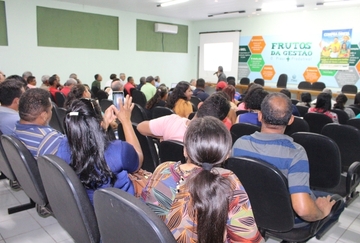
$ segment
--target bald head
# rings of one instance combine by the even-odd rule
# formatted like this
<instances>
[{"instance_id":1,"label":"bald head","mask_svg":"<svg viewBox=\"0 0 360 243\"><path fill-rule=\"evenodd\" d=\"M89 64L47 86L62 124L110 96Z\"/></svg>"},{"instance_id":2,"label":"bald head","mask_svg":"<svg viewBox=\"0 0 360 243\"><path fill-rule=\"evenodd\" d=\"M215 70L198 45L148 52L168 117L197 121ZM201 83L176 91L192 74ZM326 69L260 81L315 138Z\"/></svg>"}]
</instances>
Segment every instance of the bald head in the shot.
<instances>
[{"instance_id":1,"label":"bald head","mask_svg":"<svg viewBox=\"0 0 360 243\"><path fill-rule=\"evenodd\" d=\"M287 126L292 116L292 104L290 99L285 95L281 93L271 93L265 97L261 105L262 121L264 123L269 125L278 126Z\"/></svg>"}]
</instances>

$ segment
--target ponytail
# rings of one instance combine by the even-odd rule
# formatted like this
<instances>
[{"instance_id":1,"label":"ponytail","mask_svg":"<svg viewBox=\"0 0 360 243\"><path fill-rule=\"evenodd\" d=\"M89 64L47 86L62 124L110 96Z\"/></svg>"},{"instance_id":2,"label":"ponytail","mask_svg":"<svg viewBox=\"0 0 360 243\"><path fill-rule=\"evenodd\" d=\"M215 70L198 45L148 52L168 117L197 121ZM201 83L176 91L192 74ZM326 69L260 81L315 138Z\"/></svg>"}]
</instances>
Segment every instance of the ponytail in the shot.
<instances>
[{"instance_id":1,"label":"ponytail","mask_svg":"<svg viewBox=\"0 0 360 243\"><path fill-rule=\"evenodd\" d=\"M228 179L216 173L207 170L203 170L187 182L189 189L196 218L197 218L197 229L198 243L220 243L224 242L224 234L228 217L229 203L229 199L232 193L230 182Z\"/></svg>"}]
</instances>

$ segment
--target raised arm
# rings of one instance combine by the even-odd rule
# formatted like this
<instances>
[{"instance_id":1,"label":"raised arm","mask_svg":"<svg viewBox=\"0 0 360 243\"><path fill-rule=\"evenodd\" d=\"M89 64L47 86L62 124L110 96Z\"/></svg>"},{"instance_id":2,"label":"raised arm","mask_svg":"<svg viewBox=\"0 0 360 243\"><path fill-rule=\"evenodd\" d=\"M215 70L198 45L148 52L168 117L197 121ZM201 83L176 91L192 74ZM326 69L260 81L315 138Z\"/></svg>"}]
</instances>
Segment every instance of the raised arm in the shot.
<instances>
[{"instance_id":1,"label":"raised arm","mask_svg":"<svg viewBox=\"0 0 360 243\"><path fill-rule=\"evenodd\" d=\"M132 102L132 98L128 95L127 95L123 105L121 99L119 100L120 106L120 110L117 110L115 106L111 105L108 109L112 109L116 117L118 118L122 125L126 141L127 142L133 146L138 155L139 159L139 168L141 168L143 160L143 153L141 147L134 130L133 129L131 121L131 112L134 106Z\"/></svg>"}]
</instances>

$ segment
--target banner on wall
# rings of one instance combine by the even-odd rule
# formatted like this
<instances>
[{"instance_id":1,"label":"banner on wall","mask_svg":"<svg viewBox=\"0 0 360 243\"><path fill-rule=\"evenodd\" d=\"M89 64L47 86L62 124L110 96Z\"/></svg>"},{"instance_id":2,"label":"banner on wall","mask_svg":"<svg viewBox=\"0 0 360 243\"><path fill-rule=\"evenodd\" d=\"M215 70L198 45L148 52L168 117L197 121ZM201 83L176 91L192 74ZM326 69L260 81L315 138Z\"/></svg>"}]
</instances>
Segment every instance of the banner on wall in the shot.
<instances>
[{"instance_id":1,"label":"banner on wall","mask_svg":"<svg viewBox=\"0 0 360 243\"><path fill-rule=\"evenodd\" d=\"M302 81L315 82L320 81L326 83L326 87L332 87L337 88L341 87L345 84L356 84L360 79L360 43L352 44L350 47L349 57L347 57L348 70L336 70L320 69L320 54L323 48L319 44L319 39L305 36L296 37L290 36L241 36L240 40L239 53L238 77L239 81L243 77L247 77L252 81L257 78L262 78L266 81L266 85L276 85L279 75L284 73L288 75L288 84L296 85ZM360 37L352 37L350 38L358 40Z\"/></svg>"},{"instance_id":2,"label":"banner on wall","mask_svg":"<svg viewBox=\"0 0 360 243\"><path fill-rule=\"evenodd\" d=\"M321 51L320 60L320 64L319 68L323 70L349 70L349 62L351 47L352 29L341 29L339 30L323 30L322 35L322 39L320 43Z\"/></svg>"}]
</instances>

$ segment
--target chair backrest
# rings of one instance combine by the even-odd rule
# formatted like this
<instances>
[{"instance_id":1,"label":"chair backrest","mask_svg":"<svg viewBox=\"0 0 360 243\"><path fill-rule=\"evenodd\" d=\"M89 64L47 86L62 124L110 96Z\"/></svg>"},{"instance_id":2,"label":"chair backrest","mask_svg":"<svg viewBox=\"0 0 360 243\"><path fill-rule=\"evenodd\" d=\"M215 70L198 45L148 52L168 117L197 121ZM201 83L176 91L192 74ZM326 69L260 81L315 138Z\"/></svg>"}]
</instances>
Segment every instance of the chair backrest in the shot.
<instances>
[{"instance_id":1,"label":"chair backrest","mask_svg":"<svg viewBox=\"0 0 360 243\"><path fill-rule=\"evenodd\" d=\"M347 122L347 125L350 125L360 130L360 119L358 118L352 118L351 120L350 118Z\"/></svg>"},{"instance_id":2,"label":"chair backrest","mask_svg":"<svg viewBox=\"0 0 360 243\"><path fill-rule=\"evenodd\" d=\"M264 79L260 78L256 78L254 81L254 83L258 84L262 86L264 86L265 82L264 83Z\"/></svg>"},{"instance_id":3,"label":"chair backrest","mask_svg":"<svg viewBox=\"0 0 360 243\"><path fill-rule=\"evenodd\" d=\"M95 191L94 202L95 211L100 230L102 243L111 243L115 242L130 243L140 242L153 243L176 243L175 239L163 221L144 203L135 197L122 190L115 188L108 188Z\"/></svg>"},{"instance_id":4,"label":"chair backrest","mask_svg":"<svg viewBox=\"0 0 360 243\"><path fill-rule=\"evenodd\" d=\"M304 120L306 120L309 126L311 132L320 134L322 129L325 125L329 123L333 123L332 119L324 114L320 113L306 113L304 116Z\"/></svg>"},{"instance_id":5,"label":"chair backrest","mask_svg":"<svg viewBox=\"0 0 360 243\"><path fill-rule=\"evenodd\" d=\"M103 100L100 100L99 104L101 108L102 112L106 112L104 111L113 104L113 101L111 100L105 99L101 99Z\"/></svg>"},{"instance_id":6,"label":"chair backrest","mask_svg":"<svg viewBox=\"0 0 360 243\"><path fill-rule=\"evenodd\" d=\"M236 116L240 115L241 114L247 113L250 111L246 110L237 110L236 112Z\"/></svg>"},{"instance_id":7,"label":"chair backrest","mask_svg":"<svg viewBox=\"0 0 360 243\"><path fill-rule=\"evenodd\" d=\"M311 90L312 88L312 84L309 82L305 81L301 81L298 85L298 89L302 89Z\"/></svg>"},{"instance_id":8,"label":"chair backrest","mask_svg":"<svg viewBox=\"0 0 360 243\"><path fill-rule=\"evenodd\" d=\"M315 90L322 91L325 87L326 89L326 87L325 83L321 82L316 82L312 83L312 89Z\"/></svg>"},{"instance_id":9,"label":"chair backrest","mask_svg":"<svg viewBox=\"0 0 360 243\"><path fill-rule=\"evenodd\" d=\"M2 145L1 138L0 141L0 171L9 179L14 181L15 179L16 181L16 177L12 169L7 157L6 156L5 152ZM0 138L3 134L0 130Z\"/></svg>"},{"instance_id":10,"label":"chair backrest","mask_svg":"<svg viewBox=\"0 0 360 243\"><path fill-rule=\"evenodd\" d=\"M162 141L159 146L159 151L160 163L166 162L169 161L182 161L182 163L185 163L184 150L184 145L182 142L171 140L165 140L167 141Z\"/></svg>"},{"instance_id":11,"label":"chair backrest","mask_svg":"<svg viewBox=\"0 0 360 243\"><path fill-rule=\"evenodd\" d=\"M307 121L299 117L294 116L294 120L292 124L287 126L284 133L290 136L294 133L299 132L309 132L310 129L308 124Z\"/></svg>"},{"instance_id":12,"label":"chair backrest","mask_svg":"<svg viewBox=\"0 0 360 243\"><path fill-rule=\"evenodd\" d=\"M311 133L307 132L298 132L291 135L295 142L303 146L306 151L308 158L310 170L310 185L312 189L320 190L321 189L330 189L335 187L339 184L341 176L341 158L339 149L336 143L330 138L320 134Z\"/></svg>"},{"instance_id":13,"label":"chair backrest","mask_svg":"<svg viewBox=\"0 0 360 243\"><path fill-rule=\"evenodd\" d=\"M280 74L277 82L277 87L280 88L286 88L288 79L288 75L286 74Z\"/></svg>"},{"instance_id":14,"label":"chair backrest","mask_svg":"<svg viewBox=\"0 0 360 243\"><path fill-rule=\"evenodd\" d=\"M249 197L257 226L263 230L269 230L283 232L291 230L294 224L294 216L290 196L288 189L288 183L285 177L277 168L270 164L259 160L243 157L232 157L227 160L225 167L234 172L244 186ZM276 192L276 196L274 196L274 192Z\"/></svg>"},{"instance_id":15,"label":"chair backrest","mask_svg":"<svg viewBox=\"0 0 360 243\"><path fill-rule=\"evenodd\" d=\"M348 119L349 121L349 117L348 115L344 110L338 109L332 109L331 112L333 112L337 114L338 118L338 122L341 124L347 124Z\"/></svg>"},{"instance_id":16,"label":"chair backrest","mask_svg":"<svg viewBox=\"0 0 360 243\"><path fill-rule=\"evenodd\" d=\"M360 107L355 105L350 105L349 108L350 108L354 111L355 115L355 116L359 114L360 112Z\"/></svg>"},{"instance_id":17,"label":"chair backrest","mask_svg":"<svg viewBox=\"0 0 360 243\"><path fill-rule=\"evenodd\" d=\"M48 203L43 184L41 180L37 162L30 152L21 141L14 137L10 135L2 135L1 139L4 150L13 171L17 179L25 193L30 198L39 205L44 206Z\"/></svg>"},{"instance_id":18,"label":"chair backrest","mask_svg":"<svg viewBox=\"0 0 360 243\"><path fill-rule=\"evenodd\" d=\"M56 130L64 134L64 127L63 123L60 119L58 112L58 108L59 109L56 105L54 106L53 104L52 109L52 116L49 122L49 126L50 126Z\"/></svg>"},{"instance_id":19,"label":"chair backrest","mask_svg":"<svg viewBox=\"0 0 360 243\"><path fill-rule=\"evenodd\" d=\"M100 236L96 219L95 213L85 189L75 172L67 163L58 157L53 155L46 155L39 157L38 164L40 173L51 207L56 218L59 223L70 235L76 242L80 242L87 243L87 242L96 243L100 242Z\"/></svg>"},{"instance_id":20,"label":"chair backrest","mask_svg":"<svg viewBox=\"0 0 360 243\"><path fill-rule=\"evenodd\" d=\"M205 88L205 92L210 95L216 92L216 88L214 86L210 86L206 85Z\"/></svg>"},{"instance_id":21,"label":"chair backrest","mask_svg":"<svg viewBox=\"0 0 360 243\"><path fill-rule=\"evenodd\" d=\"M196 114L196 112L193 112L189 114L188 119L191 120L193 119Z\"/></svg>"},{"instance_id":22,"label":"chair backrest","mask_svg":"<svg viewBox=\"0 0 360 243\"><path fill-rule=\"evenodd\" d=\"M164 116L174 114L173 110L167 107L157 106L152 109L152 119L153 119Z\"/></svg>"},{"instance_id":23,"label":"chair backrest","mask_svg":"<svg viewBox=\"0 0 360 243\"><path fill-rule=\"evenodd\" d=\"M131 114L131 121L135 123L139 123L143 121L148 120L148 118L145 109L140 105L136 103L134 103L134 107Z\"/></svg>"},{"instance_id":24,"label":"chair backrest","mask_svg":"<svg viewBox=\"0 0 360 243\"><path fill-rule=\"evenodd\" d=\"M342 86L341 92L344 93L356 94L358 91L358 89L356 85L346 84Z\"/></svg>"},{"instance_id":25,"label":"chair backrest","mask_svg":"<svg viewBox=\"0 0 360 243\"><path fill-rule=\"evenodd\" d=\"M250 83L250 79L248 77L244 77L240 79L240 85L249 85Z\"/></svg>"},{"instance_id":26,"label":"chair backrest","mask_svg":"<svg viewBox=\"0 0 360 243\"><path fill-rule=\"evenodd\" d=\"M194 111L197 111L198 109L198 104L202 102L198 97L194 96L192 96L190 101L193 105Z\"/></svg>"},{"instance_id":27,"label":"chair backrest","mask_svg":"<svg viewBox=\"0 0 360 243\"><path fill-rule=\"evenodd\" d=\"M291 101L293 105L296 105L299 101L299 100L291 98Z\"/></svg>"},{"instance_id":28,"label":"chair backrest","mask_svg":"<svg viewBox=\"0 0 360 243\"><path fill-rule=\"evenodd\" d=\"M62 130L65 134L64 123L64 122L66 114L66 109L64 108L58 107L57 109L56 107L57 113L57 114L60 124Z\"/></svg>"},{"instance_id":29,"label":"chair backrest","mask_svg":"<svg viewBox=\"0 0 360 243\"><path fill-rule=\"evenodd\" d=\"M236 140L242 136L246 135L250 135L258 131L260 132L260 127L256 125L248 123L236 123L232 125L230 131L232 136L232 140L233 144L234 144Z\"/></svg>"},{"instance_id":30,"label":"chair backrest","mask_svg":"<svg viewBox=\"0 0 360 243\"><path fill-rule=\"evenodd\" d=\"M142 135L137 129L137 125L136 123L132 123L133 128L140 144L143 154L144 158L143 162L142 169L146 170L150 172L153 172L158 165L159 163L159 157L156 149L154 140L150 137ZM120 139L120 134L119 137Z\"/></svg>"},{"instance_id":31,"label":"chair backrest","mask_svg":"<svg viewBox=\"0 0 360 243\"><path fill-rule=\"evenodd\" d=\"M58 107L64 107L65 99L66 99L64 94L61 92L56 92L55 95L55 100Z\"/></svg>"},{"instance_id":32,"label":"chair backrest","mask_svg":"<svg viewBox=\"0 0 360 243\"><path fill-rule=\"evenodd\" d=\"M308 111L309 107L305 106L299 106L301 105L295 107L297 108L299 112L301 117L304 117L305 114L309 112Z\"/></svg>"},{"instance_id":33,"label":"chair backrest","mask_svg":"<svg viewBox=\"0 0 360 243\"><path fill-rule=\"evenodd\" d=\"M145 94L139 90L135 89L131 90L131 95L133 99L132 102L137 104L144 108L145 108L147 102Z\"/></svg>"},{"instance_id":34,"label":"chair backrest","mask_svg":"<svg viewBox=\"0 0 360 243\"><path fill-rule=\"evenodd\" d=\"M356 128L352 126L348 125L336 124L328 124L323 128L321 133L326 136L334 140L338 146L340 150L342 165L342 172L346 172L351 164L356 161L360 161L359 144L360 146L360 131Z\"/></svg>"}]
</instances>

